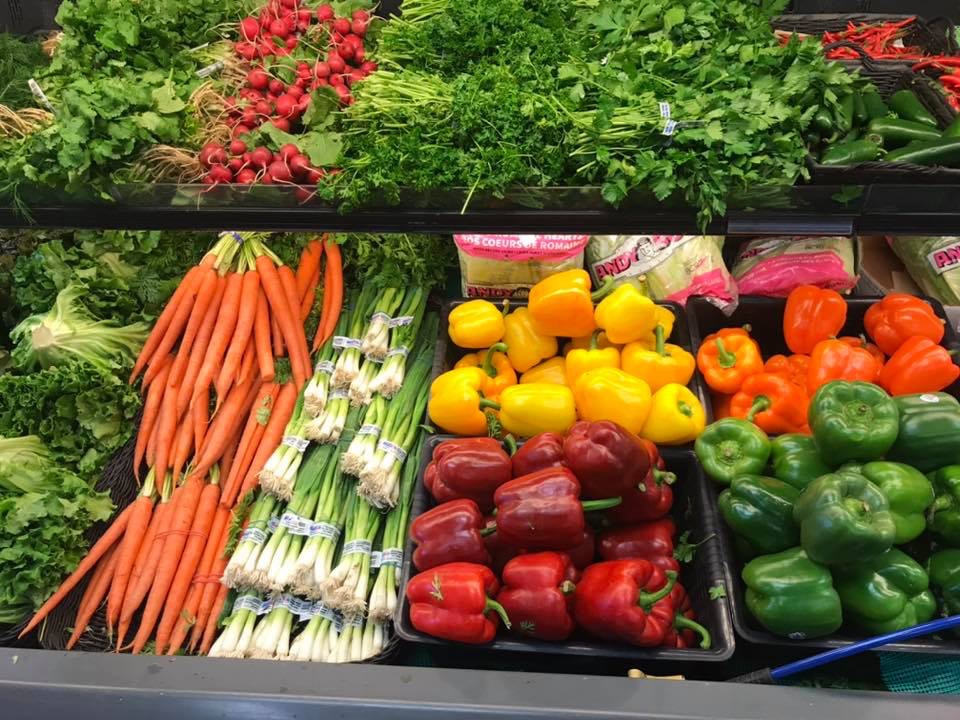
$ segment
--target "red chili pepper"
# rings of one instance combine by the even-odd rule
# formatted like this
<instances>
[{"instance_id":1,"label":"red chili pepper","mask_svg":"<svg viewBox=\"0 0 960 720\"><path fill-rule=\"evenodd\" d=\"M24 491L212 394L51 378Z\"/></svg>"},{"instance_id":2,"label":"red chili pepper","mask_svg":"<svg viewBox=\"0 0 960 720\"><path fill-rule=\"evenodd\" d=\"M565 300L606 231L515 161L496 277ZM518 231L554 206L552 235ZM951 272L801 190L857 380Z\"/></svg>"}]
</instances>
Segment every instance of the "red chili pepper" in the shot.
<instances>
[{"instance_id":1,"label":"red chili pepper","mask_svg":"<svg viewBox=\"0 0 960 720\"><path fill-rule=\"evenodd\" d=\"M580 485L575 475L568 468L548 468L513 480L499 487L494 497L497 508L497 532L505 543L529 550L565 550L573 547L581 541L585 524L584 511L606 509L620 503L620 497L580 503Z\"/></svg>"},{"instance_id":2,"label":"red chili pepper","mask_svg":"<svg viewBox=\"0 0 960 720\"><path fill-rule=\"evenodd\" d=\"M637 436L616 423L609 421L590 422L581 421L574 424L564 440L564 454L566 465L571 468L581 484L584 498L603 498L621 495L641 483L648 473L650 462L649 454Z\"/></svg>"},{"instance_id":3,"label":"red chili pepper","mask_svg":"<svg viewBox=\"0 0 960 720\"><path fill-rule=\"evenodd\" d=\"M427 465L424 475L424 485L437 502L441 503L462 498L473 500L485 513L493 508L493 494L495 489L512 478L512 461L496 439L486 438L461 438L444 441L434 448L432 461Z\"/></svg>"},{"instance_id":4,"label":"red chili pepper","mask_svg":"<svg viewBox=\"0 0 960 720\"><path fill-rule=\"evenodd\" d=\"M557 433L545 432L534 436L525 442L512 457L513 471L513 477L519 477L540 470L552 467L564 467L563 442L563 437Z\"/></svg>"},{"instance_id":5,"label":"red chili pepper","mask_svg":"<svg viewBox=\"0 0 960 720\"><path fill-rule=\"evenodd\" d=\"M960 86L960 76L952 74L944 74L939 79L940 83L948 87L953 87Z\"/></svg>"},{"instance_id":6,"label":"red chili pepper","mask_svg":"<svg viewBox=\"0 0 960 720\"><path fill-rule=\"evenodd\" d=\"M632 526L623 527L601 533L598 544L600 557L604 560L616 560L637 558L646 560L666 571L680 572L680 564L674 556L674 537L676 533L675 523L669 517Z\"/></svg>"},{"instance_id":7,"label":"red chili pepper","mask_svg":"<svg viewBox=\"0 0 960 720\"><path fill-rule=\"evenodd\" d=\"M418 545L413 555L414 564L420 572L450 562L465 562L490 565L491 559L484 543L483 534L487 532L482 514L474 501L467 499L458 499L441 504L417 517L410 526L410 538Z\"/></svg>"},{"instance_id":8,"label":"red chili pepper","mask_svg":"<svg viewBox=\"0 0 960 720\"><path fill-rule=\"evenodd\" d=\"M575 625L571 614L576 580L579 574L567 553L541 552L517 557L508 562L502 573L503 587L497 596L497 600L511 619L513 632L546 641L561 641L567 639L574 630Z\"/></svg>"},{"instance_id":9,"label":"red chili pepper","mask_svg":"<svg viewBox=\"0 0 960 720\"><path fill-rule=\"evenodd\" d=\"M502 606L490 597L496 595L499 588L499 582L491 570L485 566L462 562L457 562L438 566L417 575L409 581L405 592L410 603L410 620L414 627L421 632L443 639L472 644L485 644L493 640L497 629L497 615L501 618L508 629L511 625L508 617Z\"/></svg>"}]
</instances>

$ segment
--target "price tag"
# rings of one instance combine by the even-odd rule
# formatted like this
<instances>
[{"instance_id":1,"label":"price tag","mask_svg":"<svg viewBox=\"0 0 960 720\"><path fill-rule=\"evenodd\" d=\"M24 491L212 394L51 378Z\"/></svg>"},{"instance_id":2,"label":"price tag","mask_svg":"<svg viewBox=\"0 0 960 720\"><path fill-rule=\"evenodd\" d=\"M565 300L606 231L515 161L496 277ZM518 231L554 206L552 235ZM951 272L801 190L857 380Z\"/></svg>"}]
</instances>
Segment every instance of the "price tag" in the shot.
<instances>
[{"instance_id":1,"label":"price tag","mask_svg":"<svg viewBox=\"0 0 960 720\"><path fill-rule=\"evenodd\" d=\"M668 119L665 124L662 130L662 135L667 136L672 136L676 131L678 124L676 120Z\"/></svg>"},{"instance_id":2,"label":"price tag","mask_svg":"<svg viewBox=\"0 0 960 720\"><path fill-rule=\"evenodd\" d=\"M371 435L378 436L382 430L381 426L375 424L369 423L371 424L365 423L357 430L356 435L358 436Z\"/></svg>"},{"instance_id":3,"label":"price tag","mask_svg":"<svg viewBox=\"0 0 960 720\"><path fill-rule=\"evenodd\" d=\"M249 527L244 530L240 537L240 542L250 542L256 545L261 545L265 543L268 537L265 531L256 527Z\"/></svg>"},{"instance_id":4,"label":"price tag","mask_svg":"<svg viewBox=\"0 0 960 720\"><path fill-rule=\"evenodd\" d=\"M258 614L263 603L259 597L254 595L241 595L236 598L233 607L233 612L235 613L242 610L252 611Z\"/></svg>"},{"instance_id":5,"label":"price tag","mask_svg":"<svg viewBox=\"0 0 960 720\"><path fill-rule=\"evenodd\" d=\"M32 77L28 81L28 86L32 94L45 109L56 115L54 107L36 81Z\"/></svg>"},{"instance_id":6,"label":"price tag","mask_svg":"<svg viewBox=\"0 0 960 720\"><path fill-rule=\"evenodd\" d=\"M388 323L389 327L393 328L405 326L412 324L415 318L409 315L407 316L401 316L390 319Z\"/></svg>"},{"instance_id":7,"label":"price tag","mask_svg":"<svg viewBox=\"0 0 960 720\"><path fill-rule=\"evenodd\" d=\"M310 442L308 439L293 435L289 435L284 437L281 444L288 447L294 448L297 452L302 454L309 446Z\"/></svg>"},{"instance_id":8,"label":"price tag","mask_svg":"<svg viewBox=\"0 0 960 720\"><path fill-rule=\"evenodd\" d=\"M356 554L369 555L372 549L372 545L371 541L364 539L350 541L344 544L342 552L343 557Z\"/></svg>"},{"instance_id":9,"label":"price tag","mask_svg":"<svg viewBox=\"0 0 960 720\"><path fill-rule=\"evenodd\" d=\"M332 390L329 396L329 400L346 399L349 397L348 390L349 389L341 387Z\"/></svg>"},{"instance_id":10,"label":"price tag","mask_svg":"<svg viewBox=\"0 0 960 720\"><path fill-rule=\"evenodd\" d=\"M333 347L339 349L345 349L349 348L356 349L360 349L362 344L361 340L347 337L345 336L335 336L333 339Z\"/></svg>"},{"instance_id":11,"label":"price tag","mask_svg":"<svg viewBox=\"0 0 960 720\"><path fill-rule=\"evenodd\" d=\"M370 318L370 323L377 322L377 321L389 324L391 321L389 314L379 311L372 314Z\"/></svg>"},{"instance_id":12,"label":"price tag","mask_svg":"<svg viewBox=\"0 0 960 720\"><path fill-rule=\"evenodd\" d=\"M313 523L310 529L310 536L320 536L335 541L339 538L340 533L340 529L336 526L326 522L316 522L318 523Z\"/></svg>"},{"instance_id":13,"label":"price tag","mask_svg":"<svg viewBox=\"0 0 960 720\"><path fill-rule=\"evenodd\" d=\"M280 523L282 527L286 528L294 535L309 536L312 527L314 523L310 519L300 516L293 512L287 511L281 516Z\"/></svg>"},{"instance_id":14,"label":"price tag","mask_svg":"<svg viewBox=\"0 0 960 720\"><path fill-rule=\"evenodd\" d=\"M381 568L382 554L380 551L373 551L371 554L370 567L371 571Z\"/></svg>"},{"instance_id":15,"label":"price tag","mask_svg":"<svg viewBox=\"0 0 960 720\"><path fill-rule=\"evenodd\" d=\"M315 374L321 374L332 375L335 369L335 366L333 362L329 360L323 360L318 362L315 368Z\"/></svg>"},{"instance_id":16,"label":"price tag","mask_svg":"<svg viewBox=\"0 0 960 720\"><path fill-rule=\"evenodd\" d=\"M661 118L665 119L669 119L671 116L671 105L667 102L659 102L659 111Z\"/></svg>"},{"instance_id":17,"label":"price tag","mask_svg":"<svg viewBox=\"0 0 960 720\"><path fill-rule=\"evenodd\" d=\"M387 357L401 356L406 357L409 353L409 349L405 346L399 346L401 347L394 348L387 351L386 356Z\"/></svg>"},{"instance_id":18,"label":"price tag","mask_svg":"<svg viewBox=\"0 0 960 720\"><path fill-rule=\"evenodd\" d=\"M378 443L377 449L382 451L392 456L400 462L404 462L406 460L407 454L405 450L397 444L385 439L381 439Z\"/></svg>"},{"instance_id":19,"label":"price tag","mask_svg":"<svg viewBox=\"0 0 960 720\"><path fill-rule=\"evenodd\" d=\"M224 68L224 64L222 61L218 61L196 71L196 75L201 78L205 78L218 72Z\"/></svg>"},{"instance_id":20,"label":"price tag","mask_svg":"<svg viewBox=\"0 0 960 720\"><path fill-rule=\"evenodd\" d=\"M398 548L390 548L382 550L381 565L386 566L392 566L399 568L402 566L404 553L402 549Z\"/></svg>"}]
</instances>

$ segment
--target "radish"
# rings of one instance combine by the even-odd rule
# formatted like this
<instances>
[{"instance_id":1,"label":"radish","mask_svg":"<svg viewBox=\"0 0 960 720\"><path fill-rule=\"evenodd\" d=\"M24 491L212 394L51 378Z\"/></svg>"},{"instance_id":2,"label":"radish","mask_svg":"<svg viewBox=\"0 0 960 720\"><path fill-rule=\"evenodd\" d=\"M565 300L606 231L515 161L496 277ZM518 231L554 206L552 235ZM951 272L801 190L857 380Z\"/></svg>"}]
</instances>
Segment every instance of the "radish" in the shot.
<instances>
[{"instance_id":1,"label":"radish","mask_svg":"<svg viewBox=\"0 0 960 720\"><path fill-rule=\"evenodd\" d=\"M354 54L355 48L351 43L343 42L338 48L338 52L341 57L346 61L352 60Z\"/></svg>"},{"instance_id":2,"label":"radish","mask_svg":"<svg viewBox=\"0 0 960 720\"><path fill-rule=\"evenodd\" d=\"M272 105L269 101L265 100L261 100L255 104L254 108L257 115L266 116L272 115L274 109Z\"/></svg>"},{"instance_id":3,"label":"radish","mask_svg":"<svg viewBox=\"0 0 960 720\"><path fill-rule=\"evenodd\" d=\"M297 146L291 143L287 143L280 148L277 154L284 162L288 162L295 156L299 154L299 150Z\"/></svg>"},{"instance_id":4,"label":"radish","mask_svg":"<svg viewBox=\"0 0 960 720\"><path fill-rule=\"evenodd\" d=\"M339 87L345 85L344 75L340 74L330 76L330 85L335 87Z\"/></svg>"},{"instance_id":5,"label":"radish","mask_svg":"<svg viewBox=\"0 0 960 720\"><path fill-rule=\"evenodd\" d=\"M330 43L335 46L339 46L344 40L344 35L335 31L330 37Z\"/></svg>"},{"instance_id":6,"label":"radish","mask_svg":"<svg viewBox=\"0 0 960 720\"><path fill-rule=\"evenodd\" d=\"M333 19L335 15L333 7L329 4L323 4L317 8L316 15L318 20L322 22Z\"/></svg>"},{"instance_id":7,"label":"radish","mask_svg":"<svg viewBox=\"0 0 960 720\"><path fill-rule=\"evenodd\" d=\"M327 78L320 78L314 83L314 87L316 88L329 86L331 84Z\"/></svg>"},{"instance_id":8,"label":"radish","mask_svg":"<svg viewBox=\"0 0 960 720\"><path fill-rule=\"evenodd\" d=\"M365 50L362 46L355 49L353 58L354 64L363 63L365 56Z\"/></svg>"},{"instance_id":9,"label":"radish","mask_svg":"<svg viewBox=\"0 0 960 720\"><path fill-rule=\"evenodd\" d=\"M302 114L308 109L312 102L312 95L305 95L299 99L297 106L299 113Z\"/></svg>"},{"instance_id":10,"label":"radish","mask_svg":"<svg viewBox=\"0 0 960 720\"><path fill-rule=\"evenodd\" d=\"M277 118L272 120L271 119L271 123L280 130L284 132L290 132L291 128L291 122L286 118Z\"/></svg>"},{"instance_id":11,"label":"radish","mask_svg":"<svg viewBox=\"0 0 960 720\"><path fill-rule=\"evenodd\" d=\"M258 47L258 51L261 57L268 57L275 54L275 47L272 42L262 42Z\"/></svg>"},{"instance_id":12,"label":"radish","mask_svg":"<svg viewBox=\"0 0 960 720\"><path fill-rule=\"evenodd\" d=\"M289 118L295 111L297 103L296 99L288 95L284 94L277 99L276 106L277 114L282 118Z\"/></svg>"},{"instance_id":13,"label":"radish","mask_svg":"<svg viewBox=\"0 0 960 720\"><path fill-rule=\"evenodd\" d=\"M295 100L299 101L304 94L303 88L300 85L296 84L288 87L287 91L287 95L292 96Z\"/></svg>"},{"instance_id":14,"label":"radish","mask_svg":"<svg viewBox=\"0 0 960 720\"><path fill-rule=\"evenodd\" d=\"M249 168L243 168L236 173L235 178L235 182L242 184L251 184L257 181L257 173Z\"/></svg>"},{"instance_id":15,"label":"radish","mask_svg":"<svg viewBox=\"0 0 960 720\"><path fill-rule=\"evenodd\" d=\"M237 138L250 132L251 132L251 128L243 124L239 124L234 127L232 134L232 138Z\"/></svg>"},{"instance_id":16,"label":"radish","mask_svg":"<svg viewBox=\"0 0 960 720\"><path fill-rule=\"evenodd\" d=\"M355 69L349 73L348 80L348 85L352 85L363 80L366 76L361 70Z\"/></svg>"},{"instance_id":17,"label":"radish","mask_svg":"<svg viewBox=\"0 0 960 720\"><path fill-rule=\"evenodd\" d=\"M247 75L247 84L252 88L258 90L263 90L269 85L270 79L266 72L260 68L253 68Z\"/></svg>"},{"instance_id":18,"label":"radish","mask_svg":"<svg viewBox=\"0 0 960 720\"><path fill-rule=\"evenodd\" d=\"M230 144L229 148L231 155L238 156L242 156L246 153L247 149L246 143L240 140L233 140Z\"/></svg>"},{"instance_id":19,"label":"radish","mask_svg":"<svg viewBox=\"0 0 960 720\"><path fill-rule=\"evenodd\" d=\"M293 50L298 46L299 42L299 38L295 35L291 35L286 38L285 43L287 50Z\"/></svg>"},{"instance_id":20,"label":"radish","mask_svg":"<svg viewBox=\"0 0 960 720\"><path fill-rule=\"evenodd\" d=\"M281 6L292 10L297 10L298 0L281 0Z\"/></svg>"},{"instance_id":21,"label":"radish","mask_svg":"<svg viewBox=\"0 0 960 720\"><path fill-rule=\"evenodd\" d=\"M275 160L267 169L267 173L272 176L276 180L282 182L288 182L292 180L292 175L289 167L283 161Z\"/></svg>"},{"instance_id":22,"label":"radish","mask_svg":"<svg viewBox=\"0 0 960 720\"><path fill-rule=\"evenodd\" d=\"M290 157L286 159L292 173L296 175L305 175L310 168L310 162L307 156L297 152Z\"/></svg>"},{"instance_id":23,"label":"radish","mask_svg":"<svg viewBox=\"0 0 960 720\"><path fill-rule=\"evenodd\" d=\"M227 164L228 168L234 173L236 173L243 169L244 164L242 158L238 157L232 157Z\"/></svg>"},{"instance_id":24,"label":"radish","mask_svg":"<svg viewBox=\"0 0 960 720\"><path fill-rule=\"evenodd\" d=\"M257 19L253 17L246 17L241 21L240 26L241 36L248 41L253 41L260 35L260 25Z\"/></svg>"},{"instance_id":25,"label":"radish","mask_svg":"<svg viewBox=\"0 0 960 720\"><path fill-rule=\"evenodd\" d=\"M313 16L313 12L308 8L302 8L298 10L298 25L302 25L306 28L312 22Z\"/></svg>"},{"instance_id":26,"label":"radish","mask_svg":"<svg viewBox=\"0 0 960 720\"><path fill-rule=\"evenodd\" d=\"M253 60L258 54L257 46L250 42L237 42L234 47L237 54L245 60Z\"/></svg>"},{"instance_id":27,"label":"radish","mask_svg":"<svg viewBox=\"0 0 960 720\"><path fill-rule=\"evenodd\" d=\"M351 18L355 21L361 21L365 22L369 20L369 13L366 11L361 9L357 9L352 12Z\"/></svg>"},{"instance_id":28,"label":"radish","mask_svg":"<svg viewBox=\"0 0 960 720\"><path fill-rule=\"evenodd\" d=\"M333 24L334 31L339 33L343 35L350 33L351 29L351 21L346 18L337 18Z\"/></svg>"},{"instance_id":29,"label":"radish","mask_svg":"<svg viewBox=\"0 0 960 720\"><path fill-rule=\"evenodd\" d=\"M207 175L212 178L215 183L230 183L233 179L233 172L228 167L218 164L213 166L212 165Z\"/></svg>"},{"instance_id":30,"label":"radish","mask_svg":"<svg viewBox=\"0 0 960 720\"><path fill-rule=\"evenodd\" d=\"M291 29L290 25L286 19L276 19L271 22L269 28L270 34L277 37L284 38L291 33Z\"/></svg>"},{"instance_id":31,"label":"radish","mask_svg":"<svg viewBox=\"0 0 960 720\"><path fill-rule=\"evenodd\" d=\"M284 92L285 86L283 82L278 79L272 79L269 83L269 92L270 92L278 96Z\"/></svg>"},{"instance_id":32,"label":"radish","mask_svg":"<svg viewBox=\"0 0 960 720\"><path fill-rule=\"evenodd\" d=\"M372 61L364 61L360 68L364 73L369 74L377 70L377 64Z\"/></svg>"},{"instance_id":33,"label":"radish","mask_svg":"<svg viewBox=\"0 0 960 720\"><path fill-rule=\"evenodd\" d=\"M344 84L334 85L334 88L341 101L341 102L345 102L350 96L350 91Z\"/></svg>"},{"instance_id":34,"label":"radish","mask_svg":"<svg viewBox=\"0 0 960 720\"><path fill-rule=\"evenodd\" d=\"M225 165L229 159L227 153L222 147L218 146L210 151L207 156L207 161L211 166L218 165Z\"/></svg>"},{"instance_id":35,"label":"radish","mask_svg":"<svg viewBox=\"0 0 960 720\"><path fill-rule=\"evenodd\" d=\"M203 184L211 185L215 185L216 181L211 175L207 174L202 179Z\"/></svg>"},{"instance_id":36,"label":"radish","mask_svg":"<svg viewBox=\"0 0 960 720\"><path fill-rule=\"evenodd\" d=\"M264 173L260 178L260 184L269 185L274 184L274 178L268 173Z\"/></svg>"},{"instance_id":37,"label":"radish","mask_svg":"<svg viewBox=\"0 0 960 720\"><path fill-rule=\"evenodd\" d=\"M273 54L278 57L285 57L291 55L291 49L285 46L274 49Z\"/></svg>"},{"instance_id":38,"label":"radish","mask_svg":"<svg viewBox=\"0 0 960 720\"><path fill-rule=\"evenodd\" d=\"M296 198L299 202L303 203L307 202L313 198L314 192L305 187L301 186L296 186L294 193Z\"/></svg>"},{"instance_id":39,"label":"radish","mask_svg":"<svg viewBox=\"0 0 960 720\"><path fill-rule=\"evenodd\" d=\"M345 68L345 64L341 56L336 51L332 51L328 54L327 61L332 73L336 73L338 74L343 72Z\"/></svg>"},{"instance_id":40,"label":"radish","mask_svg":"<svg viewBox=\"0 0 960 720\"><path fill-rule=\"evenodd\" d=\"M314 72L317 78L324 78L328 77L331 73L331 69L329 64L321 61L316 63L314 67Z\"/></svg>"},{"instance_id":41,"label":"radish","mask_svg":"<svg viewBox=\"0 0 960 720\"><path fill-rule=\"evenodd\" d=\"M273 154L267 147L259 146L250 153L250 163L253 167L260 168L266 168L273 160Z\"/></svg>"},{"instance_id":42,"label":"radish","mask_svg":"<svg viewBox=\"0 0 960 720\"><path fill-rule=\"evenodd\" d=\"M353 33L357 36L363 37L366 33L367 29L367 21L355 20L351 24L351 29Z\"/></svg>"},{"instance_id":43,"label":"radish","mask_svg":"<svg viewBox=\"0 0 960 720\"><path fill-rule=\"evenodd\" d=\"M311 167L307 169L306 175L308 183L315 185L322 181L322 180L325 175L325 171L321 168L315 168Z\"/></svg>"}]
</instances>

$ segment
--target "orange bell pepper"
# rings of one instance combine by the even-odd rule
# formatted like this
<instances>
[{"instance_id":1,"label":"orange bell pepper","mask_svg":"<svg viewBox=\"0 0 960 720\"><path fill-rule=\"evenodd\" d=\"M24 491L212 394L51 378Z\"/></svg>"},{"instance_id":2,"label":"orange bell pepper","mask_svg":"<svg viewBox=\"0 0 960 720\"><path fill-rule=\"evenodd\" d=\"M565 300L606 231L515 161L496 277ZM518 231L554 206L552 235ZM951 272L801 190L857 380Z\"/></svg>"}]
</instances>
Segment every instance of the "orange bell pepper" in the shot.
<instances>
[{"instance_id":1,"label":"orange bell pepper","mask_svg":"<svg viewBox=\"0 0 960 720\"><path fill-rule=\"evenodd\" d=\"M867 350L875 359L880 367L886 362L886 357L883 351L875 344L867 342L865 337L861 335L857 337L851 336L847 336L836 338L841 342L845 343L853 347L861 348Z\"/></svg>"},{"instance_id":2,"label":"orange bell pepper","mask_svg":"<svg viewBox=\"0 0 960 720\"><path fill-rule=\"evenodd\" d=\"M480 367L487 377L480 390L486 398L496 400L504 389L518 383L517 375L506 354L508 347L505 343L496 343L486 351L468 354L461 358L455 365L455 369L467 367Z\"/></svg>"},{"instance_id":3,"label":"orange bell pepper","mask_svg":"<svg viewBox=\"0 0 960 720\"><path fill-rule=\"evenodd\" d=\"M823 289L810 285L803 285L794 289L787 298L783 321L783 330L786 344L793 353L802 354L809 354L818 342L837 336L846 321L847 307L846 302L840 294L833 290Z\"/></svg>"},{"instance_id":4,"label":"orange bell pepper","mask_svg":"<svg viewBox=\"0 0 960 720\"><path fill-rule=\"evenodd\" d=\"M764 368L765 372L777 374L785 377L793 382L803 388L807 387L808 370L810 361L810 357L806 355L795 354L790 356L782 355L775 355L770 357L766 362Z\"/></svg>"},{"instance_id":5,"label":"orange bell pepper","mask_svg":"<svg viewBox=\"0 0 960 720\"><path fill-rule=\"evenodd\" d=\"M730 416L730 405L733 395L711 392L711 402L714 421L719 420Z\"/></svg>"},{"instance_id":6,"label":"orange bell pepper","mask_svg":"<svg viewBox=\"0 0 960 720\"><path fill-rule=\"evenodd\" d=\"M939 391L948 387L960 377L960 368L955 363L951 353L927 337L915 336L904 342L888 361L880 373L879 384L893 396Z\"/></svg>"},{"instance_id":7,"label":"orange bell pepper","mask_svg":"<svg viewBox=\"0 0 960 720\"><path fill-rule=\"evenodd\" d=\"M732 394L737 392L746 378L763 371L763 362L758 345L743 328L726 328L705 338L697 354L697 366L710 388L721 393Z\"/></svg>"},{"instance_id":8,"label":"orange bell pepper","mask_svg":"<svg viewBox=\"0 0 960 720\"><path fill-rule=\"evenodd\" d=\"M820 386L835 380L858 381L876 383L879 377L881 366L873 355L866 348L852 345L840 340L825 340L815 345L810 359L807 383L807 392L812 396Z\"/></svg>"},{"instance_id":9,"label":"orange bell pepper","mask_svg":"<svg viewBox=\"0 0 960 720\"><path fill-rule=\"evenodd\" d=\"M589 274L581 269L572 269L551 275L540 281L531 288L528 299L528 309L533 326L538 333L549 336L578 337L591 334L597 327L594 315L594 302L599 300L613 289L613 279L608 277L599 289L591 293L591 282Z\"/></svg>"},{"instance_id":10,"label":"orange bell pepper","mask_svg":"<svg viewBox=\"0 0 960 720\"><path fill-rule=\"evenodd\" d=\"M913 336L925 336L938 345L944 336L944 321L936 315L931 305L922 299L903 293L891 293L867 309L864 319L864 326L870 336L883 352L892 356L900 346Z\"/></svg>"},{"instance_id":11,"label":"orange bell pepper","mask_svg":"<svg viewBox=\"0 0 960 720\"><path fill-rule=\"evenodd\" d=\"M730 405L731 417L744 418L752 422L769 434L792 433L809 433L807 422L807 414L809 398L803 389L783 376L771 373L760 373L746 378L740 391L733 396Z\"/></svg>"}]
</instances>

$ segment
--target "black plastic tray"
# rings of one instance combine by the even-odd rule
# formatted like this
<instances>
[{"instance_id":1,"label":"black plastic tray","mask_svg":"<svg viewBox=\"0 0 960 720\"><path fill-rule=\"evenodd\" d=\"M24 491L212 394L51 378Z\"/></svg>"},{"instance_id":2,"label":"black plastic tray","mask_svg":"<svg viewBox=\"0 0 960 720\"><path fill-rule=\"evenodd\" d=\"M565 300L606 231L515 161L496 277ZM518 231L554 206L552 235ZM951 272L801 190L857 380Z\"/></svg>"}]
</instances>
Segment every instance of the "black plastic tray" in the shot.
<instances>
[{"instance_id":1,"label":"black plastic tray","mask_svg":"<svg viewBox=\"0 0 960 720\"><path fill-rule=\"evenodd\" d=\"M493 642L483 648L498 651L587 656L633 660L675 662L723 662L734 654L735 641L727 598L710 599L709 588L719 585L725 586L728 596L733 589L732 574L720 546L717 513L709 511L712 501L712 491L694 455L687 451L664 448L662 454L669 470L677 474L678 481L672 486L675 494L672 513L679 532L690 531L690 542L697 542L715 536L698 547L691 563L681 567L680 579L687 591L698 620L711 632L712 649L643 648L593 641L575 634L570 640L560 643L520 639L501 630ZM453 436L437 435L429 438L425 444L410 518L410 522L435 504L423 484L423 474L436 446ZM412 626L409 615L409 603L404 592L398 604L394 626L400 637L408 642L449 646L456 644L421 633ZM399 587L404 589L415 570L412 565L413 543L408 537L406 545Z\"/></svg>"},{"instance_id":2,"label":"black plastic tray","mask_svg":"<svg viewBox=\"0 0 960 720\"><path fill-rule=\"evenodd\" d=\"M789 648L830 649L845 647L866 637L843 632L824 637L805 640L792 640L775 635L762 628L749 613L745 601L745 589L740 574L743 564L737 557L732 533L720 516L717 502L718 486L714 485L707 494L708 510L721 538L723 566L728 573L727 584L731 591L730 600L734 627L738 636L753 644ZM752 327L752 336L758 341L765 359L774 354L789 353L782 335L782 319L786 300L742 295L738 309L728 318L703 298L691 298L686 306L693 342L698 348L702 338L724 327L734 327L749 323ZM960 641L924 638L906 642L882 646L882 651L918 652L960 657ZM868 307L881 298L847 298L848 309L847 321L840 335L858 335L864 332L863 318ZM925 298L933 307L936 313L946 321L943 345L951 349L960 348L957 334L948 320L942 304L932 298ZM924 557L930 553L923 548L931 539L924 534L904 550L921 550ZM960 399L960 380L945 391ZM708 419L712 419L712 405L706 405Z\"/></svg>"}]
</instances>

